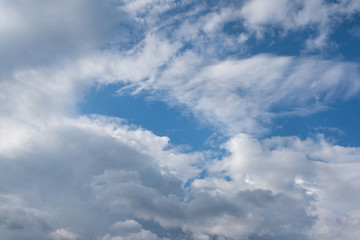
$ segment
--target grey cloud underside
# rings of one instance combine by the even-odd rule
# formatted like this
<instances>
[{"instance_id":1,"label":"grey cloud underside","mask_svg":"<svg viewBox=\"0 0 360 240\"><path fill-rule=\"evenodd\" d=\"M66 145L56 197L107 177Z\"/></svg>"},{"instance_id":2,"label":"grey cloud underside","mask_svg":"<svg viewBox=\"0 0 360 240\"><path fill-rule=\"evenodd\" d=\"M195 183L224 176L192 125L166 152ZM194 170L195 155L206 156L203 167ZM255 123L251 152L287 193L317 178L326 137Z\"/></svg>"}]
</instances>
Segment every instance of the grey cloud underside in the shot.
<instances>
[{"instance_id":1,"label":"grey cloud underside","mask_svg":"<svg viewBox=\"0 0 360 240\"><path fill-rule=\"evenodd\" d=\"M6 196L26 199L25 203L16 205L10 201L3 204L1 229L8 235L8 239L18 239L25 234L28 239L40 239L55 235L56 229L70 228L84 239L94 239L106 234L107 229L115 222L128 219L151 220L159 223L161 227L170 231L179 228L188 233L215 235L237 238L254 232L265 231L275 236L286 235L303 235L302 231L309 229L316 218L305 211L314 199L300 192L301 200L281 193L275 194L268 190L255 189L239 191L230 197L222 194L215 194L200 189L189 192L183 188L183 182L170 173L153 157L138 152L131 146L131 142L123 141L107 134L100 128L91 129L91 125L81 127L65 126L51 128L31 141L32 149L11 158L3 158L1 162L1 182L8 184L0 186L4 199L12 198ZM273 210L282 213L275 216ZM285 232L280 226L287 225ZM127 134L136 134L130 130ZM171 151L164 154L171 155ZM151 136L156 140L157 136ZM172 240L177 236L171 236Z\"/></svg>"},{"instance_id":2,"label":"grey cloud underside","mask_svg":"<svg viewBox=\"0 0 360 240\"><path fill-rule=\"evenodd\" d=\"M87 0L50 2L38 0L31 2L2 0L0 4L0 87L0 236L8 240L37 239L65 240L210 239L267 240L272 239L357 239L359 232L360 148L338 146L322 135L314 136L302 140L296 137L275 137L259 140L255 137L272 130L272 119L290 115L305 115L326 109L332 103L357 97L360 89L358 64L310 54L326 51L334 26L360 13L359 1L298 1L276 0L231 1L93 1ZM168 137L160 137L144 129L128 125L121 119L96 115L79 116L77 105L91 86L120 83L124 86L117 94L135 94L143 92L170 105L183 107L228 138L221 147L227 153L220 159L210 152L183 153L175 146L168 146ZM248 44L251 38L260 41L276 27L275 37L286 37L287 32L311 29L316 35L304 40L301 51L311 56L281 56L274 54L251 54ZM229 23L239 26L232 35L224 30ZM320 14L314 14L316 8Z\"/></svg>"},{"instance_id":3,"label":"grey cloud underside","mask_svg":"<svg viewBox=\"0 0 360 240\"><path fill-rule=\"evenodd\" d=\"M176 236L199 239L209 236L226 237L232 239L285 239L290 237L296 239L310 239L313 230L317 240L323 234L325 239L335 233L318 233L313 227L319 225L320 230L324 225L340 228L343 223L352 230L352 221L358 221L358 214L354 212L342 222L328 222L331 215L318 212L323 207L346 213L348 207L355 207L359 200L357 194L360 179L356 175L343 178L350 168L358 168L359 149L340 148L320 139L315 142L308 140L274 138L261 143L246 135L241 135L229 142L227 148L231 155L222 161L215 161L208 166L209 176L202 179L195 179L191 187L184 187L185 182L171 174L172 167L170 163L158 161L164 153L170 160L172 155L177 153L172 150L163 150L157 154L141 152L130 138L137 136L152 139L142 143L141 149L154 148L162 142L162 148L167 143L143 130L132 130L127 127L108 122L103 117L91 119L79 119L70 123L53 126L29 141L32 146L31 150L18 153L9 158L3 157L1 161L1 183L1 188L3 203L1 210L2 217L1 228L9 239L20 239L23 235L31 239L49 239L67 233L80 239L95 239L100 236L107 240L113 237L134 234L143 240L147 235L158 238L183 239ZM155 229L141 228L141 224L134 224L131 219L141 222L152 221L159 224ZM130 221L129 233L116 232L126 221ZM170 235L177 229L181 229L182 234ZM230 176L232 181L225 181L224 175ZM342 197L335 196L341 189ZM342 161L338 163L336 155L341 157ZM329 198L338 200L336 204L331 201ZM193 156L182 155L189 160ZM312 160L320 159L327 164ZM256 167L260 164L266 164L262 168ZM335 168L339 173L333 175ZM324 182L330 186L321 186ZM320 217L325 219L318 223ZM304 154L300 149L306 149ZM314 169L311 173L307 169Z\"/></svg>"}]
</instances>

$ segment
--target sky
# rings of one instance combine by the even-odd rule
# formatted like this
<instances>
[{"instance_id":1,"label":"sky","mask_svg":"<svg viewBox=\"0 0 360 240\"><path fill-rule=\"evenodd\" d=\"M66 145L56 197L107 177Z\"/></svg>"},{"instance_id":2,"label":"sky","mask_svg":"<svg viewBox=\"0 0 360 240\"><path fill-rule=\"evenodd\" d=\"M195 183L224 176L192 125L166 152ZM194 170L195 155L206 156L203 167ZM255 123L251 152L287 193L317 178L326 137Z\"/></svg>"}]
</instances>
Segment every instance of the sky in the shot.
<instances>
[{"instance_id":1,"label":"sky","mask_svg":"<svg viewBox=\"0 0 360 240\"><path fill-rule=\"evenodd\" d=\"M0 0L0 237L7 240L305 240L356 240L360 233L360 0L69 0L47 1Z\"/></svg>"}]
</instances>

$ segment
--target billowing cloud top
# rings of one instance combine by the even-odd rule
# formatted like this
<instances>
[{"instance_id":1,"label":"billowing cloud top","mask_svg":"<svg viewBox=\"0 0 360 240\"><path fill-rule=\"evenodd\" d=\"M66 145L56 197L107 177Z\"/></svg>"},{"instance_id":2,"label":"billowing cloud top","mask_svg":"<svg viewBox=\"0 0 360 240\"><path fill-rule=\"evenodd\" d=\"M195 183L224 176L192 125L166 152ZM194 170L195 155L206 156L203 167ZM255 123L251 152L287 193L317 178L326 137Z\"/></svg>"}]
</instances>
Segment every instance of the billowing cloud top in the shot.
<instances>
[{"instance_id":1,"label":"billowing cloud top","mask_svg":"<svg viewBox=\"0 0 360 240\"><path fill-rule=\"evenodd\" d=\"M359 55L360 28L360 0L327 1L323 0L290 1L283 0L205 1L181 0L100 0L18 1L0 0L0 172L0 237L7 240L38 239L65 240L216 239L251 240L280 239L304 239L315 240L358 239L360 216L360 144L358 140L346 143L341 136L357 139L360 82ZM203 142L197 138L202 128L210 133ZM177 129L168 128L175 119L189 122L180 124ZM325 114L346 108L351 115ZM122 109L131 110L134 116L127 120ZM194 140L171 133L176 132L187 133ZM173 144L177 137L183 139L184 145ZM149 112L142 112L149 104L154 107ZM150 124L155 114L160 122ZM194 148L194 141L204 147ZM165 110L157 111L165 103Z\"/></svg>"}]
</instances>

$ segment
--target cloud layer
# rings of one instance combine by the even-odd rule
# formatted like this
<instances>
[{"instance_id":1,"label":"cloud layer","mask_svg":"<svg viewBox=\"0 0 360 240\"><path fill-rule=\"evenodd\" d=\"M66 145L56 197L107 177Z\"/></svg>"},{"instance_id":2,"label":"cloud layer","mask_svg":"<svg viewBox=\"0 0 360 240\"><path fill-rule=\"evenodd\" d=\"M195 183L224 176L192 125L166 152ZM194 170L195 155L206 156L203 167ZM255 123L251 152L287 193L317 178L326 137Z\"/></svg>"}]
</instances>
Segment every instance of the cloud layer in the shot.
<instances>
[{"instance_id":1,"label":"cloud layer","mask_svg":"<svg viewBox=\"0 0 360 240\"><path fill-rule=\"evenodd\" d=\"M360 90L359 64L326 55L327 48L341 43L331 39L338 26L357 17L360 10L358 1L268 1L257 0L233 2L193 1L92 1L88 0L48 2L39 0L31 3L0 0L0 58L4 63L0 69L0 235L9 240L30 239L74 240L79 239L109 240L138 239L245 239L254 240L277 239L356 239L359 234L360 147L341 146L327 136L320 134L302 139L296 136L260 137L274 129L274 120L289 116L307 116L327 109L335 103L357 98ZM194 151L182 152L180 147L169 144L169 138L130 124L116 116L80 115L79 103L86 100L86 93L91 87L121 84L116 94L131 96L142 93L196 117L200 124L210 127L226 140L209 151ZM295 32L303 34L298 55L286 55L268 51L253 51L253 42L264 43L270 38L279 43Z\"/></svg>"}]
</instances>

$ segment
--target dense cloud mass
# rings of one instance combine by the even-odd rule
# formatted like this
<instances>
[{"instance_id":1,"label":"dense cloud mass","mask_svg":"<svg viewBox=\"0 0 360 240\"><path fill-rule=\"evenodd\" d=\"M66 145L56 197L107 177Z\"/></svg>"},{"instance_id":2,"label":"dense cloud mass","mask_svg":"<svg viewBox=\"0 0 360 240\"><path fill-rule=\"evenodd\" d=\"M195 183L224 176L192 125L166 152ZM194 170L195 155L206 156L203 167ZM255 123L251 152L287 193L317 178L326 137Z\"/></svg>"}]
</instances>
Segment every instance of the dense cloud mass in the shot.
<instances>
[{"instance_id":1,"label":"dense cloud mass","mask_svg":"<svg viewBox=\"0 0 360 240\"><path fill-rule=\"evenodd\" d=\"M360 20L360 2L356 0L327 1L249 0L244 1L138 0L23 1L0 0L0 157L0 237L7 240L39 239L66 240L216 239L251 240L287 239L318 240L357 239L359 235L360 209L360 146L345 146L323 133L309 134L305 137L270 135L276 127L276 120L286 118L301 118L331 109L332 105L357 99L360 91L360 72L358 63L345 56L341 49L343 42L334 36L340 27ZM134 125L115 115L83 114L81 107L91 89L114 85L113 95L133 97L144 94L151 100L163 102L181 112L193 116L200 125L210 128L223 141L206 150L184 150L183 146L174 145L168 136L158 136L150 130ZM281 45L287 41L294 42L288 54L271 47ZM343 31L359 42L358 28L351 26Z\"/></svg>"}]
</instances>

